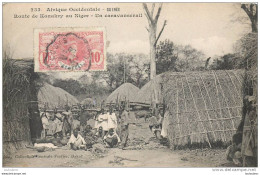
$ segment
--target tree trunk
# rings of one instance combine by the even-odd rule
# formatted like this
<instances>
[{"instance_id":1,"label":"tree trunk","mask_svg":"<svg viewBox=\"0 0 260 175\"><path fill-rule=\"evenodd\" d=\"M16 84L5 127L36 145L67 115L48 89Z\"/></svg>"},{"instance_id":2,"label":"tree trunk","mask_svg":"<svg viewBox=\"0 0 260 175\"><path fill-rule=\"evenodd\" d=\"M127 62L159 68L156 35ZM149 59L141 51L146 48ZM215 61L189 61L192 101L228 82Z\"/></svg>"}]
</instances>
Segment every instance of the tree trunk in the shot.
<instances>
[{"instance_id":1,"label":"tree trunk","mask_svg":"<svg viewBox=\"0 0 260 175\"><path fill-rule=\"evenodd\" d=\"M150 26L149 30L150 30L149 36L150 44L150 80L152 80L156 75L156 64L155 60L156 56L156 47L155 43L156 39L156 25L152 25L154 26Z\"/></svg>"},{"instance_id":2,"label":"tree trunk","mask_svg":"<svg viewBox=\"0 0 260 175\"><path fill-rule=\"evenodd\" d=\"M257 33L258 31L258 22L256 20L252 20L251 22L252 32Z\"/></svg>"}]
</instances>

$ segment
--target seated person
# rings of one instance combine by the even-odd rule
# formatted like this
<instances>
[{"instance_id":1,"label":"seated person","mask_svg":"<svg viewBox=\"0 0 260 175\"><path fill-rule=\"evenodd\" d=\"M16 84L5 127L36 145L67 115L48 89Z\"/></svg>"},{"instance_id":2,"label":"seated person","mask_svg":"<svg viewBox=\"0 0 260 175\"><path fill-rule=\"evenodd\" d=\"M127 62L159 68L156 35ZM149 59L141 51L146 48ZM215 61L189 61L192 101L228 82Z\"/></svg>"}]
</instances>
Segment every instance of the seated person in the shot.
<instances>
[{"instance_id":1,"label":"seated person","mask_svg":"<svg viewBox=\"0 0 260 175\"><path fill-rule=\"evenodd\" d=\"M94 135L92 131L92 129L90 125L87 125L85 130L84 133L84 137L86 144L87 148L91 148L94 143L95 145L95 140Z\"/></svg>"},{"instance_id":2,"label":"seated person","mask_svg":"<svg viewBox=\"0 0 260 175\"><path fill-rule=\"evenodd\" d=\"M104 153L105 151L105 145L103 140L104 134L103 128L104 127L100 126L97 132L94 136L95 140L95 144L92 145L92 153Z\"/></svg>"},{"instance_id":3,"label":"seated person","mask_svg":"<svg viewBox=\"0 0 260 175\"><path fill-rule=\"evenodd\" d=\"M241 151L242 137L242 133L237 133L233 135L232 141L232 145L231 145L227 148L226 155L227 160L232 161L235 165L242 166L242 160Z\"/></svg>"},{"instance_id":4,"label":"seated person","mask_svg":"<svg viewBox=\"0 0 260 175\"><path fill-rule=\"evenodd\" d=\"M98 138L102 138L103 140L104 134L103 128L104 127L100 126L96 134L94 135Z\"/></svg>"},{"instance_id":5,"label":"seated person","mask_svg":"<svg viewBox=\"0 0 260 175\"><path fill-rule=\"evenodd\" d=\"M74 129L73 132L73 133L70 138L68 142L69 143L67 143L70 148L70 149L77 150L81 148L85 148L86 143L83 137L78 133L78 129Z\"/></svg>"},{"instance_id":6,"label":"seated person","mask_svg":"<svg viewBox=\"0 0 260 175\"><path fill-rule=\"evenodd\" d=\"M109 129L108 133L104 136L104 141L107 147L113 148L114 147L120 142L120 138L119 137L116 133L115 131L114 133L114 129L110 128L112 129Z\"/></svg>"}]
</instances>

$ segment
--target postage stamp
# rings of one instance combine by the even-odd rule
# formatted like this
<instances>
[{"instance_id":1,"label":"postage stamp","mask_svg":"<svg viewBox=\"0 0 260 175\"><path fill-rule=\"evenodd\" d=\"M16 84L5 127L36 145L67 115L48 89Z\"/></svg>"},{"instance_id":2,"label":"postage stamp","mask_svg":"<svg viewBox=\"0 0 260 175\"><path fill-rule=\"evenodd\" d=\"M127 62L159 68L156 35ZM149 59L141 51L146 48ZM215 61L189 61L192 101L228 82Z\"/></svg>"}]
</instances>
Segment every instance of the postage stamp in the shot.
<instances>
[{"instance_id":1,"label":"postage stamp","mask_svg":"<svg viewBox=\"0 0 260 175\"><path fill-rule=\"evenodd\" d=\"M99 27L92 27L90 28L54 28L34 29L34 56L35 72L63 71L101 71L106 70L106 37L105 28Z\"/></svg>"}]
</instances>

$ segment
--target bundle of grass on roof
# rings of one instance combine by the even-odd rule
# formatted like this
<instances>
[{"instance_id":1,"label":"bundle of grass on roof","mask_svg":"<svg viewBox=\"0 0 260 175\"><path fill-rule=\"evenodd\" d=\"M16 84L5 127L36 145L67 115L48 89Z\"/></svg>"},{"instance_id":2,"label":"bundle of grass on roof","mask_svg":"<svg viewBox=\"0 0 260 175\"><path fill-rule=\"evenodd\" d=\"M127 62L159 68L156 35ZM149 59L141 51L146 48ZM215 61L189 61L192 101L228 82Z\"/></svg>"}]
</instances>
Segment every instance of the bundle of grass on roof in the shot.
<instances>
[{"instance_id":1,"label":"bundle of grass on roof","mask_svg":"<svg viewBox=\"0 0 260 175\"><path fill-rule=\"evenodd\" d=\"M162 84L162 77L164 74L165 73L158 75L153 79L144 85L141 89L136 96L136 101L141 105L151 105L151 104L153 101L157 103L161 103L162 101L162 96L161 92Z\"/></svg>"},{"instance_id":2,"label":"bundle of grass on roof","mask_svg":"<svg viewBox=\"0 0 260 175\"><path fill-rule=\"evenodd\" d=\"M5 57L3 60L3 151L4 155L8 155L17 149L22 148L30 143L31 143L31 134L35 134L30 131L30 117L34 116L38 111L37 102L37 98L36 94L37 88L35 85L34 80L38 78L37 74L34 73L32 60L16 60ZM33 124L36 126L38 124Z\"/></svg>"},{"instance_id":3,"label":"bundle of grass on roof","mask_svg":"<svg viewBox=\"0 0 260 175\"><path fill-rule=\"evenodd\" d=\"M115 90L108 96L106 100L106 104L114 104L118 103L122 101L127 101L131 103L137 102L136 101L136 97L138 93L139 89L139 88L134 85L130 83L125 83L123 84Z\"/></svg>"},{"instance_id":4,"label":"bundle of grass on roof","mask_svg":"<svg viewBox=\"0 0 260 175\"><path fill-rule=\"evenodd\" d=\"M66 91L58 87L55 87L47 83L43 83L43 86L39 89L37 97L39 102L39 108L41 109L45 107L46 107L49 109L59 108L63 108L67 105L70 106L78 104L79 102L75 97Z\"/></svg>"},{"instance_id":5,"label":"bundle of grass on roof","mask_svg":"<svg viewBox=\"0 0 260 175\"><path fill-rule=\"evenodd\" d=\"M220 70L221 71L193 72L181 72L183 73L171 72L165 73L162 77L163 85L162 92L164 101L166 106L166 110L170 113L169 122L167 126L168 139L169 139L171 148L180 147L187 145L202 143L207 143L209 147L213 147L214 143L220 142L227 143L231 141L233 135L236 131L236 129L240 122L242 116L243 94L243 82L244 70L230 70L224 71Z\"/></svg>"}]
</instances>

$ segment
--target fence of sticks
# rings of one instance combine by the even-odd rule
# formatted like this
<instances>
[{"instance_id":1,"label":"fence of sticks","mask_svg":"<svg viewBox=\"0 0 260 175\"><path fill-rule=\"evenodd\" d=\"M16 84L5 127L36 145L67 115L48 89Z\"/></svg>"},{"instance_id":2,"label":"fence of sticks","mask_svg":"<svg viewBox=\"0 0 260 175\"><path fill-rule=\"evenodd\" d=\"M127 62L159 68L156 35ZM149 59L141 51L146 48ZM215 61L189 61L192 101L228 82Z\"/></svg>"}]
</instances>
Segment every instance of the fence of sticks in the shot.
<instances>
[{"instance_id":1,"label":"fence of sticks","mask_svg":"<svg viewBox=\"0 0 260 175\"><path fill-rule=\"evenodd\" d=\"M31 143L31 137L36 137L36 131L40 131L40 123L35 122L39 117L37 118L38 113L37 97L36 93L37 91L35 86L34 81L37 77L33 70L33 60L16 60L8 58L4 58L3 61L3 152L4 156L8 155L12 153L16 150L22 148Z\"/></svg>"},{"instance_id":2,"label":"fence of sticks","mask_svg":"<svg viewBox=\"0 0 260 175\"><path fill-rule=\"evenodd\" d=\"M167 129L168 136L171 148L181 147L194 144L205 143L210 147L212 147L217 143L227 143L231 141L233 135L236 131L242 117L243 97L243 84L244 70L220 70L218 71L192 72L169 72L162 75L163 86L162 91L164 102L169 113L169 123Z\"/></svg>"}]
</instances>

